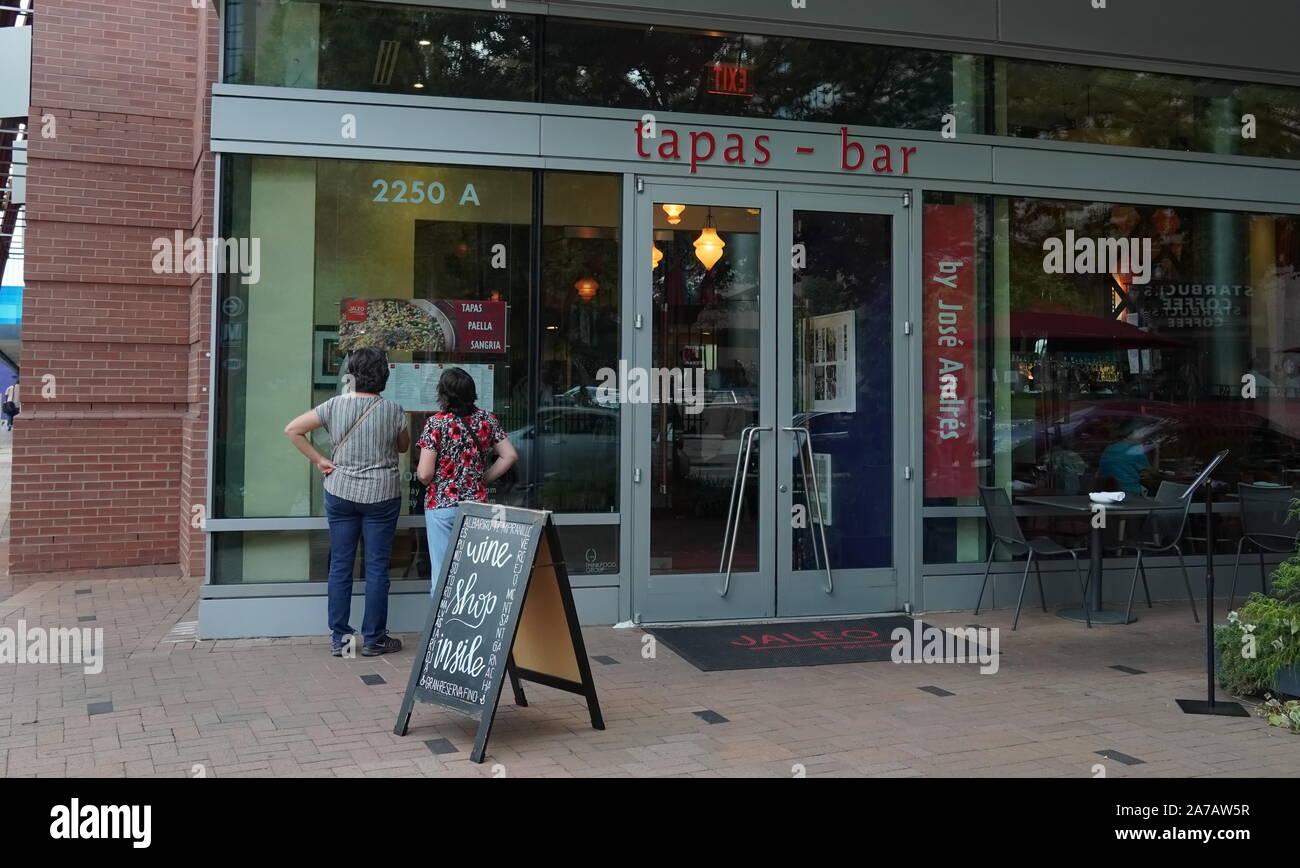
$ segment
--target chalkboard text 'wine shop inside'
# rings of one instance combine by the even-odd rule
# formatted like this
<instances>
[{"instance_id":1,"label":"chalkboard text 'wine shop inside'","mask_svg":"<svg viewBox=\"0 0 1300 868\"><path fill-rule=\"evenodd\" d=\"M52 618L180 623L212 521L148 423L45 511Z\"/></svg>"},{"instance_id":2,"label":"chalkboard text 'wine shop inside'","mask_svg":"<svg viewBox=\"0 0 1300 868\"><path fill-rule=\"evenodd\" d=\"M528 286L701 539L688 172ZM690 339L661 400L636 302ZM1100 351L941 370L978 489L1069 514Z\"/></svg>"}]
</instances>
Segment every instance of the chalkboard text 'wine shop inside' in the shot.
<instances>
[{"instance_id":1,"label":"chalkboard text 'wine shop inside'","mask_svg":"<svg viewBox=\"0 0 1300 868\"><path fill-rule=\"evenodd\" d=\"M419 686L473 704L485 704L491 673L496 669L527 554L528 526L512 522L495 522L475 517L466 517L464 531L493 529L494 536L467 542L454 553L452 570L448 578L452 592L449 599L445 591L435 627L437 632L426 653L424 673ZM478 570L461 577L459 568L462 557L469 564L490 570L501 570L514 561L512 581L502 595L491 589L480 590ZM451 681L436 678L434 673L486 679L479 690ZM481 628L497 615L496 631L489 651L484 650L486 638ZM523 544L516 548L508 538L513 535L522 538ZM462 638L452 638L447 633L451 631L470 633Z\"/></svg>"}]
</instances>

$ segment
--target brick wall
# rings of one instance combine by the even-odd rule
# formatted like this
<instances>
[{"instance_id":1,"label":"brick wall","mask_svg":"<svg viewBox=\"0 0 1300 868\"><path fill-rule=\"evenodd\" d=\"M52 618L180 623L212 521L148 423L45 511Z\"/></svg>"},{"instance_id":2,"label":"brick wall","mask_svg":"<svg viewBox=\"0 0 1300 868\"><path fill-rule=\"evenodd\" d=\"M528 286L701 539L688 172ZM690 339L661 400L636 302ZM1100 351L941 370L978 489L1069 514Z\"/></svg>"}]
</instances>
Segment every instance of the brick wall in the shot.
<instances>
[{"instance_id":1,"label":"brick wall","mask_svg":"<svg viewBox=\"0 0 1300 868\"><path fill-rule=\"evenodd\" d=\"M210 279L203 276L153 274L153 239L213 235L214 161L207 148L210 87L218 69L219 20L211 4L196 10L190 0L41 0L34 32L22 363L23 409L14 430L10 573L24 575L86 569L172 564L195 576L204 570L204 536L192 526L193 506L205 502L207 452ZM54 116L55 137L40 136L44 115Z\"/></svg>"}]
</instances>

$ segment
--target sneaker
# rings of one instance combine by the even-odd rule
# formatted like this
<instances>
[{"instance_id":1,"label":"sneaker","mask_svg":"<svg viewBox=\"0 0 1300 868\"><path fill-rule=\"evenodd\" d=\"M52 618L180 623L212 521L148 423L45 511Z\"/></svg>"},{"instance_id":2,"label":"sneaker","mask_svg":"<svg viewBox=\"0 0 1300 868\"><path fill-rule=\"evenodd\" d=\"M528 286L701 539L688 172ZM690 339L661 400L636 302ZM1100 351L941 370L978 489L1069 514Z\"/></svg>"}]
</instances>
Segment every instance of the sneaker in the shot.
<instances>
[{"instance_id":1,"label":"sneaker","mask_svg":"<svg viewBox=\"0 0 1300 868\"><path fill-rule=\"evenodd\" d=\"M350 641L354 641L352 637L348 635L342 642L335 642L332 638L331 643L331 655L335 657L342 657Z\"/></svg>"},{"instance_id":2,"label":"sneaker","mask_svg":"<svg viewBox=\"0 0 1300 868\"><path fill-rule=\"evenodd\" d=\"M401 641L394 637L387 635L376 643L364 645L361 652L364 657L376 656L389 653L394 653L400 651L402 647Z\"/></svg>"}]
</instances>

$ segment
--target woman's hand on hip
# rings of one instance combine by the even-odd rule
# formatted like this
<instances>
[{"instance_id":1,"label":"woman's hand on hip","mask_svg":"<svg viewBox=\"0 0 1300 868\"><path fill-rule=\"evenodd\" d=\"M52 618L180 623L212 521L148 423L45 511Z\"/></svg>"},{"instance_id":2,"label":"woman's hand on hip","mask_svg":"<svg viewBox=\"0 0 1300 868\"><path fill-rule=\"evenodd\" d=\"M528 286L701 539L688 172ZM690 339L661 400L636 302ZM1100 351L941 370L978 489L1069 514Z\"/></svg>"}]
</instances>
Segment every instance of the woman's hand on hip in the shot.
<instances>
[{"instance_id":1,"label":"woman's hand on hip","mask_svg":"<svg viewBox=\"0 0 1300 868\"><path fill-rule=\"evenodd\" d=\"M323 476L327 476L335 470L335 465L329 459L322 457L316 463L316 465L321 472Z\"/></svg>"}]
</instances>

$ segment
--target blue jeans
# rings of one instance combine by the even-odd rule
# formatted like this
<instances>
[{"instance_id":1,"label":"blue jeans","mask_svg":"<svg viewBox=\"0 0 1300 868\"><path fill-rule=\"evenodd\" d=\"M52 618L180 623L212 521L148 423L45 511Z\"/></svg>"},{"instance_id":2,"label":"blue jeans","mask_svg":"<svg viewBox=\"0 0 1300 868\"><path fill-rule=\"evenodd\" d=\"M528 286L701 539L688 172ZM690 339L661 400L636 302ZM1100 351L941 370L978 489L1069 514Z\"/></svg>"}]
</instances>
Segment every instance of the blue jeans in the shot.
<instances>
[{"instance_id":1,"label":"blue jeans","mask_svg":"<svg viewBox=\"0 0 1300 868\"><path fill-rule=\"evenodd\" d=\"M456 515L458 510L455 506L446 508L426 509L424 513L425 519L431 568L431 596L436 593L438 580Z\"/></svg>"},{"instance_id":2,"label":"blue jeans","mask_svg":"<svg viewBox=\"0 0 1300 868\"><path fill-rule=\"evenodd\" d=\"M373 503L357 503L325 492L325 511L329 522L330 558L328 581L328 619L333 643L337 645L354 632L349 624L354 562L359 539L364 539L365 579L365 608L362 626L362 635L364 644L374 644L386 636L389 589L389 563L401 501L400 497Z\"/></svg>"}]
</instances>

